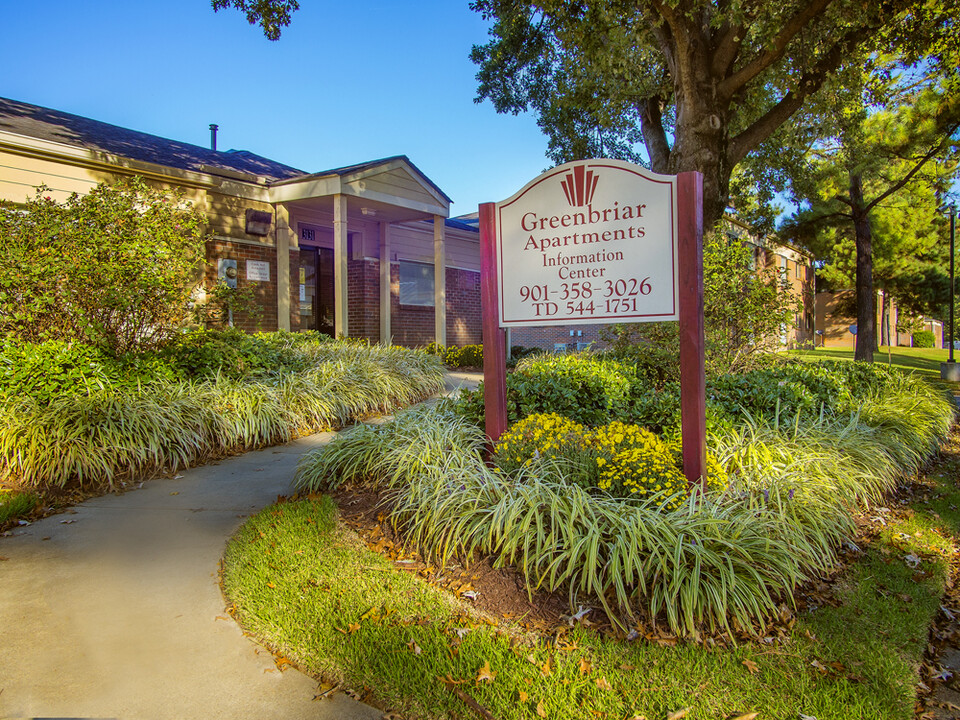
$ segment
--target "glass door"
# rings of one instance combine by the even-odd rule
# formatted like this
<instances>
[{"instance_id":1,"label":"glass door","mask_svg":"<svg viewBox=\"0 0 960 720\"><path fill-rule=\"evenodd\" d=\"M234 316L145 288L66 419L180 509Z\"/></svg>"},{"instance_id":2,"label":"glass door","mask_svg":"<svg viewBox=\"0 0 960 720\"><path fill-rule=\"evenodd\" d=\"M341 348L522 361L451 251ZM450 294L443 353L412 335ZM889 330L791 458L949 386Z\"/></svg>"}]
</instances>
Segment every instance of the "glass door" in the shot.
<instances>
[{"instance_id":1,"label":"glass door","mask_svg":"<svg viewBox=\"0 0 960 720\"><path fill-rule=\"evenodd\" d=\"M329 248L302 247L299 253L300 281L299 289L300 307L300 329L305 330L315 330L332 337L335 333L334 306L333 250Z\"/></svg>"}]
</instances>

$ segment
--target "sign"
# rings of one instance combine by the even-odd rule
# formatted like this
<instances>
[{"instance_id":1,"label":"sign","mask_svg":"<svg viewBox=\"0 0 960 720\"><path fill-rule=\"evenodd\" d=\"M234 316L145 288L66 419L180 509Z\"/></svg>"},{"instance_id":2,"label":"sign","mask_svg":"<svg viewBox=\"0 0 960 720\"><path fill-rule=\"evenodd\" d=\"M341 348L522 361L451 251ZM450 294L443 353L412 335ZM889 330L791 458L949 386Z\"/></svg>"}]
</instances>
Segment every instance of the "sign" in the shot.
<instances>
[{"instance_id":1,"label":"sign","mask_svg":"<svg viewBox=\"0 0 960 720\"><path fill-rule=\"evenodd\" d=\"M590 160L563 164L537 177L510 198L496 205L498 244L497 268L499 281L500 327L508 327L678 320L677 177L653 174L638 166L618 160Z\"/></svg>"},{"instance_id":2,"label":"sign","mask_svg":"<svg viewBox=\"0 0 960 720\"><path fill-rule=\"evenodd\" d=\"M686 172L674 177L655 175L640 167L613 160L585 160L560 166L537 177L505 202L480 204L478 216L480 231L485 423L486 434L492 446L506 429L506 328L513 326L629 321L675 320L679 321L682 456L684 473L690 484L706 483L704 325L703 312L703 178L699 172Z\"/></svg>"},{"instance_id":3,"label":"sign","mask_svg":"<svg viewBox=\"0 0 960 720\"><path fill-rule=\"evenodd\" d=\"M856 335L858 330L858 326L855 324L851 325L850 325L848 329L849 331L852 335Z\"/></svg>"},{"instance_id":4,"label":"sign","mask_svg":"<svg viewBox=\"0 0 960 720\"><path fill-rule=\"evenodd\" d=\"M246 263L246 280L256 282L270 282L270 267L269 262L248 260Z\"/></svg>"}]
</instances>

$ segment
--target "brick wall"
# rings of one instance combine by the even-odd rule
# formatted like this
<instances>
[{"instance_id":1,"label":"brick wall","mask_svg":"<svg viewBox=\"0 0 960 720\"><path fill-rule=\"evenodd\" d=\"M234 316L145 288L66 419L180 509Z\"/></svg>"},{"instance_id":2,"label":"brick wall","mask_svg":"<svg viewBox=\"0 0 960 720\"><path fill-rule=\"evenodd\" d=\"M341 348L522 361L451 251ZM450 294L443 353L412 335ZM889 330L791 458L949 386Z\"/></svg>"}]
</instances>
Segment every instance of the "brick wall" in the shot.
<instances>
[{"instance_id":1,"label":"brick wall","mask_svg":"<svg viewBox=\"0 0 960 720\"><path fill-rule=\"evenodd\" d=\"M459 346L481 343L480 277L478 272L453 268L446 268L446 322L447 344ZM399 300L399 266L394 264L391 268L391 331L394 344L411 347L427 345L435 340L435 312L433 307L426 306L400 305Z\"/></svg>"},{"instance_id":2,"label":"brick wall","mask_svg":"<svg viewBox=\"0 0 960 720\"><path fill-rule=\"evenodd\" d=\"M366 338L373 342L379 342L380 327L379 260L348 260L348 336Z\"/></svg>"},{"instance_id":3,"label":"brick wall","mask_svg":"<svg viewBox=\"0 0 960 720\"><path fill-rule=\"evenodd\" d=\"M221 258L237 260L238 288L253 288L261 313L258 322L243 313L235 313L233 325L248 332L277 330L277 265L275 248L258 246L221 240L207 242L206 281L211 285L217 281L217 261ZM460 346L481 343L480 279L478 272L453 268L446 268L447 344ZM380 341L380 311L379 262L375 260L348 260L348 332L351 337L362 337L374 342ZM410 347L426 345L434 341L434 308L399 304L399 265L391 264L391 328L394 343ZM294 249L290 254L290 319L292 332L300 329L299 276L299 253ZM266 262L270 265L270 282L255 282L246 280L247 260Z\"/></svg>"},{"instance_id":4,"label":"brick wall","mask_svg":"<svg viewBox=\"0 0 960 720\"><path fill-rule=\"evenodd\" d=\"M277 329L277 267L275 247L254 245L217 239L207 242L206 247L207 264L205 274L206 283L211 286L216 283L218 260L222 258L237 260L238 280L238 289L252 288L254 295L254 301L261 309L260 317L256 319L245 313L234 313L234 326L249 332L264 331L273 331ZM270 282L256 282L247 280L247 260L268 262Z\"/></svg>"},{"instance_id":5,"label":"brick wall","mask_svg":"<svg viewBox=\"0 0 960 720\"><path fill-rule=\"evenodd\" d=\"M600 324L593 325L565 325L511 328L510 341L511 345L519 345L525 347L535 347L553 351L556 344L561 343L567 345L567 351L576 351L578 343L596 343L595 347L602 344L599 335L600 329L606 326Z\"/></svg>"},{"instance_id":6,"label":"brick wall","mask_svg":"<svg viewBox=\"0 0 960 720\"><path fill-rule=\"evenodd\" d=\"M480 272L453 268L446 268L446 301L447 311L446 324L447 344L461 347L470 344L480 344L482 340L481 332L482 326L480 280Z\"/></svg>"}]
</instances>

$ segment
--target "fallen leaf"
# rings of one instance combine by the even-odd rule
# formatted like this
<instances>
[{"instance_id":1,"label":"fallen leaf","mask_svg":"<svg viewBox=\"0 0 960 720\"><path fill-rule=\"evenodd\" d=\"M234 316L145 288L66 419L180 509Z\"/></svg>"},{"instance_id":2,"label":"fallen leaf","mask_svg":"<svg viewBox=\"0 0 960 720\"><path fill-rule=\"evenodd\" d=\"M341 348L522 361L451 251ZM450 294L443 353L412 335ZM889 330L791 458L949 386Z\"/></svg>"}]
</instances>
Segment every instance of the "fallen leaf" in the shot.
<instances>
[{"instance_id":1,"label":"fallen leaf","mask_svg":"<svg viewBox=\"0 0 960 720\"><path fill-rule=\"evenodd\" d=\"M495 672L491 670L488 660L486 661L479 671L476 680L477 683L482 682L493 682L496 676Z\"/></svg>"},{"instance_id":2,"label":"fallen leaf","mask_svg":"<svg viewBox=\"0 0 960 720\"><path fill-rule=\"evenodd\" d=\"M636 666L627 664L622 664L618 667L622 670L627 671L631 671L636 669Z\"/></svg>"},{"instance_id":3,"label":"fallen leaf","mask_svg":"<svg viewBox=\"0 0 960 720\"><path fill-rule=\"evenodd\" d=\"M668 714L666 720L680 720L686 717L692 708L688 707Z\"/></svg>"},{"instance_id":4,"label":"fallen leaf","mask_svg":"<svg viewBox=\"0 0 960 720\"><path fill-rule=\"evenodd\" d=\"M267 585L268 588L274 589L275 587L274 583L270 582L268 582Z\"/></svg>"},{"instance_id":5,"label":"fallen leaf","mask_svg":"<svg viewBox=\"0 0 960 720\"><path fill-rule=\"evenodd\" d=\"M605 690L613 690L613 688L604 676L600 676L602 677L595 679L595 683L600 689Z\"/></svg>"},{"instance_id":6,"label":"fallen leaf","mask_svg":"<svg viewBox=\"0 0 960 720\"><path fill-rule=\"evenodd\" d=\"M4 556L0 556L0 561L8 561L9 559L8 557Z\"/></svg>"},{"instance_id":7,"label":"fallen leaf","mask_svg":"<svg viewBox=\"0 0 960 720\"><path fill-rule=\"evenodd\" d=\"M171 496L179 495L180 494L179 491L175 491L170 493Z\"/></svg>"},{"instance_id":8,"label":"fallen leaf","mask_svg":"<svg viewBox=\"0 0 960 720\"><path fill-rule=\"evenodd\" d=\"M519 691L519 698L520 702L525 703L526 703L529 697L528 693L524 691L520 690L522 691Z\"/></svg>"},{"instance_id":9,"label":"fallen leaf","mask_svg":"<svg viewBox=\"0 0 960 720\"><path fill-rule=\"evenodd\" d=\"M414 654L418 656L422 654L422 649L415 641L411 640L407 645Z\"/></svg>"},{"instance_id":10,"label":"fallen leaf","mask_svg":"<svg viewBox=\"0 0 960 720\"><path fill-rule=\"evenodd\" d=\"M466 679L456 680L449 673L445 676L437 678L443 683L447 685L459 685L468 682Z\"/></svg>"},{"instance_id":11,"label":"fallen leaf","mask_svg":"<svg viewBox=\"0 0 960 720\"><path fill-rule=\"evenodd\" d=\"M759 712L752 712L733 717L728 720L755 720L759 716Z\"/></svg>"},{"instance_id":12,"label":"fallen leaf","mask_svg":"<svg viewBox=\"0 0 960 720\"><path fill-rule=\"evenodd\" d=\"M583 676L589 674L592 670L592 666L590 662L583 658L580 660L579 667L580 672Z\"/></svg>"},{"instance_id":13,"label":"fallen leaf","mask_svg":"<svg viewBox=\"0 0 960 720\"><path fill-rule=\"evenodd\" d=\"M541 666L541 676L544 677L551 675L552 671L551 664L551 660L549 657L546 662Z\"/></svg>"},{"instance_id":14,"label":"fallen leaf","mask_svg":"<svg viewBox=\"0 0 960 720\"><path fill-rule=\"evenodd\" d=\"M747 659L742 661L742 664L748 669L751 674L755 674L759 671L759 667L756 662L751 660Z\"/></svg>"},{"instance_id":15,"label":"fallen leaf","mask_svg":"<svg viewBox=\"0 0 960 720\"><path fill-rule=\"evenodd\" d=\"M542 702L541 700L537 705L536 710L537 716L544 718L548 716Z\"/></svg>"}]
</instances>

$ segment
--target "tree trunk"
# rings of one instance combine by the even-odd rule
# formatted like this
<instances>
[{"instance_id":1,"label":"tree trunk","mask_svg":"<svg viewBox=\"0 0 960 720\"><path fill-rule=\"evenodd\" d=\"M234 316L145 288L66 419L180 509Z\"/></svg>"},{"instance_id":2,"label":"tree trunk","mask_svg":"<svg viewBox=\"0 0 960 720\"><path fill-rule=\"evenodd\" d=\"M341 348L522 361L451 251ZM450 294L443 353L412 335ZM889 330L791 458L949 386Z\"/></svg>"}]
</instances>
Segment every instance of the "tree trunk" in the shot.
<instances>
[{"instance_id":1,"label":"tree trunk","mask_svg":"<svg viewBox=\"0 0 960 720\"><path fill-rule=\"evenodd\" d=\"M850 173L849 198L851 205L855 230L857 325L855 360L872 363L876 341L875 298L872 270L872 235L868 212L864 209L862 179L860 173Z\"/></svg>"}]
</instances>

